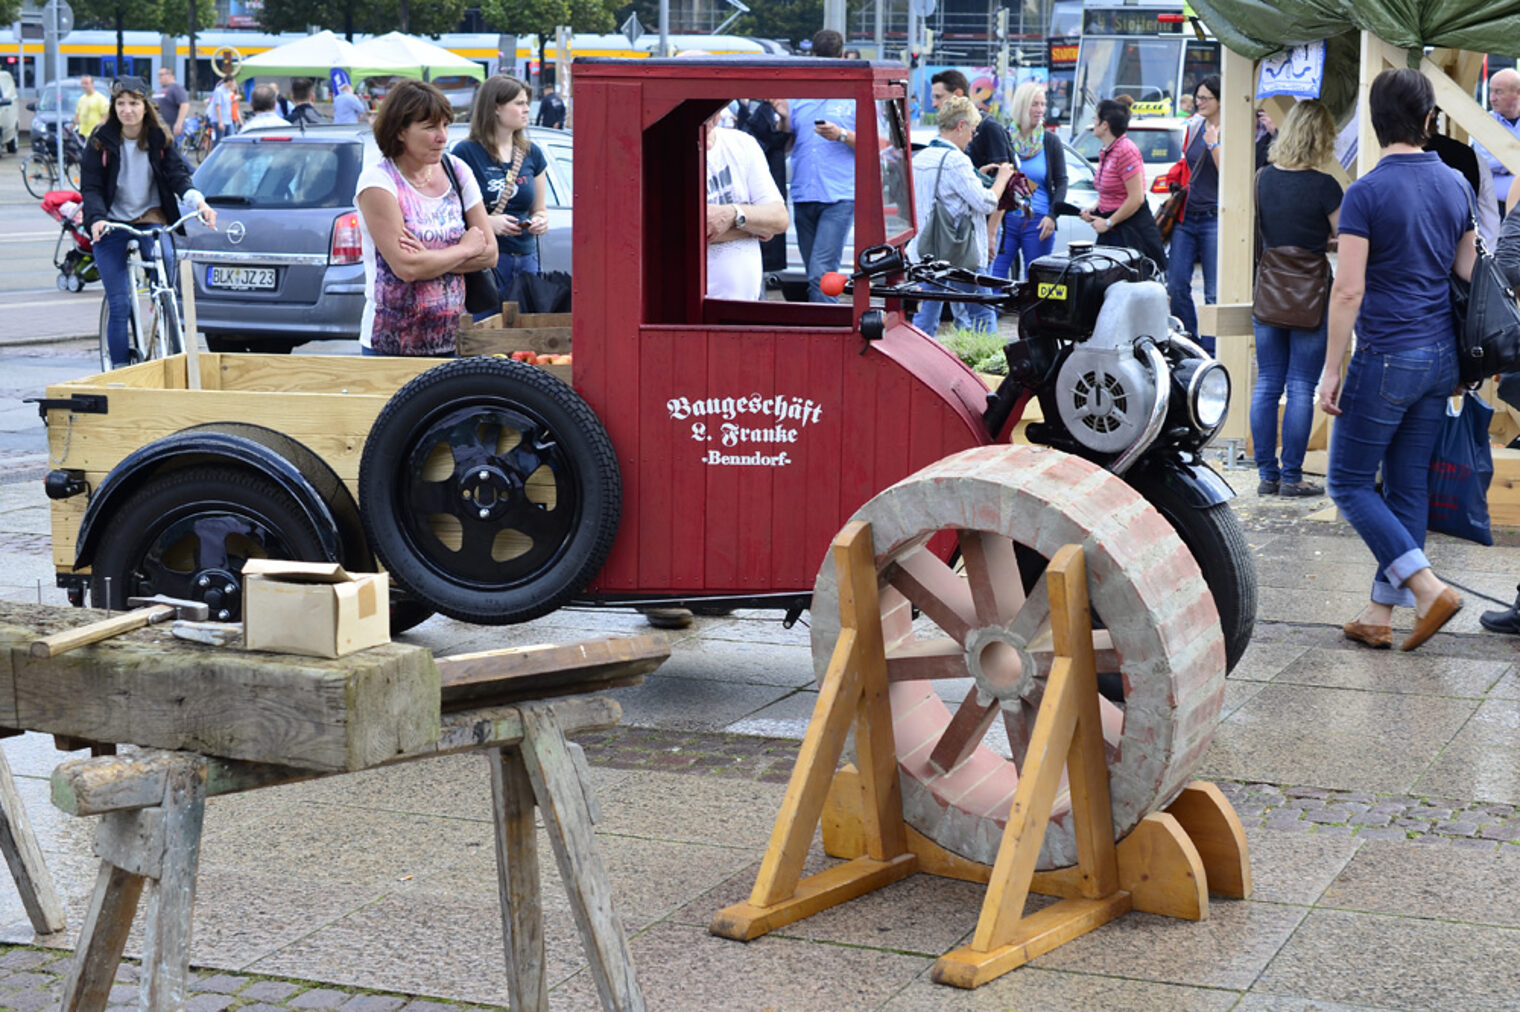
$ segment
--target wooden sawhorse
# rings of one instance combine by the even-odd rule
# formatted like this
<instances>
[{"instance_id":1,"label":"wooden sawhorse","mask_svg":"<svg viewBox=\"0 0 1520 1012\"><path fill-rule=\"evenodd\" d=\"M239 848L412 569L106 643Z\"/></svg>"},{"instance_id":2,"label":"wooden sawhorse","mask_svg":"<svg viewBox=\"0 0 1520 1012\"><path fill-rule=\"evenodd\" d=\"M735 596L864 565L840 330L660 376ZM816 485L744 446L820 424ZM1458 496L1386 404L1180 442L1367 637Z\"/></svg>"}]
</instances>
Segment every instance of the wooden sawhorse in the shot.
<instances>
[{"instance_id":1,"label":"wooden sawhorse","mask_svg":"<svg viewBox=\"0 0 1520 1012\"><path fill-rule=\"evenodd\" d=\"M386 765L464 751L486 751L490 766L500 895L512 1009L545 1011L548 1007L534 809L540 808L604 1010L626 1012L645 1009L622 927L613 912L609 882L594 839L593 824L599 816L583 755L565 734L616 726L621 708L607 696L588 695L445 714L440 740L426 749L398 756ZM51 778L54 804L73 815L101 815L94 848L102 861L61 1006L67 1012L103 1010L145 885L149 886L139 1007L150 1012L183 1008L187 998L192 911L205 798L334 774L178 752L146 751L126 756L105 756L62 763Z\"/></svg>"}]
</instances>

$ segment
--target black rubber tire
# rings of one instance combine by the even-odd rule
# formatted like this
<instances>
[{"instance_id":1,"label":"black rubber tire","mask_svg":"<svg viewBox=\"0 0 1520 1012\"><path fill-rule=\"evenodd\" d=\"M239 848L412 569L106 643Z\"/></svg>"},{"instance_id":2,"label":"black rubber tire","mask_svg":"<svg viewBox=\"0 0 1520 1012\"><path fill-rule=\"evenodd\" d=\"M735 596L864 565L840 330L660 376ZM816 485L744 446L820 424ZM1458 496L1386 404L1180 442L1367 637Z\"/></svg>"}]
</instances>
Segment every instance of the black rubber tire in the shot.
<instances>
[{"instance_id":1,"label":"black rubber tire","mask_svg":"<svg viewBox=\"0 0 1520 1012\"><path fill-rule=\"evenodd\" d=\"M1187 502L1181 494L1163 481L1148 475L1127 475L1126 479L1172 526L1193 555L1213 595L1224 635L1228 670L1233 670L1250 644L1257 610L1257 576L1253 557L1238 519L1227 502L1200 509Z\"/></svg>"},{"instance_id":2,"label":"black rubber tire","mask_svg":"<svg viewBox=\"0 0 1520 1012\"><path fill-rule=\"evenodd\" d=\"M392 585L389 606L391 636L396 636L419 625L436 614L434 609L413 598L403 590Z\"/></svg>"},{"instance_id":3,"label":"black rubber tire","mask_svg":"<svg viewBox=\"0 0 1520 1012\"><path fill-rule=\"evenodd\" d=\"M269 479L230 466L179 470L151 478L111 515L92 564L91 601L98 607L107 600L105 577L110 577L110 608L124 609L128 597L160 594L185 599L208 601L212 620L237 620L241 617L242 564L250 556L316 561L326 560L320 537L292 499ZM237 589L230 595L217 592L229 582ZM198 580L205 574L212 586L201 587ZM185 550L189 549L191 565L185 567ZM229 614L223 619L217 613L224 606Z\"/></svg>"},{"instance_id":4,"label":"black rubber tire","mask_svg":"<svg viewBox=\"0 0 1520 1012\"><path fill-rule=\"evenodd\" d=\"M81 190L82 176L82 172L80 163L72 159L68 159L65 164L64 173L69 188L76 191Z\"/></svg>"},{"instance_id":5,"label":"black rubber tire","mask_svg":"<svg viewBox=\"0 0 1520 1012\"><path fill-rule=\"evenodd\" d=\"M359 505L370 546L396 582L417 599L456 619L491 626L526 621L556 610L584 588L605 563L616 535L621 509L621 479L613 447L599 419L575 390L540 368L509 360L479 357L454 361L420 374L395 394L374 422L364 448L359 475ZM546 509L521 491L526 477L547 466L555 487L555 506ZM512 558L494 558L497 536L516 531L530 546ZM451 473L439 481L420 474L431 454L447 446ZM432 528L433 516L458 529L458 549L450 547ZM502 451L500 441L504 430L533 433L534 446L525 438Z\"/></svg>"}]
</instances>

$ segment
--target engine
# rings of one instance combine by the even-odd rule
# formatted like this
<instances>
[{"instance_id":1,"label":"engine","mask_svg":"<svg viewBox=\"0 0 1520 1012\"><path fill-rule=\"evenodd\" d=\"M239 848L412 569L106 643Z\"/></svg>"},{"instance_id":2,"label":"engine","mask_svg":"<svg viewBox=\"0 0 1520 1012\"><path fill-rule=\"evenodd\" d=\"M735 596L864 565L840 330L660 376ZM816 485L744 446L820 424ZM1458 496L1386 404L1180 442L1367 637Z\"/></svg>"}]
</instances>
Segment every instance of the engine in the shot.
<instances>
[{"instance_id":1,"label":"engine","mask_svg":"<svg viewBox=\"0 0 1520 1012\"><path fill-rule=\"evenodd\" d=\"M1165 341L1169 328L1169 300L1166 288L1154 281L1116 283L1106 290L1092 335L1074 347L1056 375L1055 396L1062 423L1078 442L1099 453L1118 453L1139 441L1157 404L1157 384L1153 367L1137 355L1136 339L1145 336Z\"/></svg>"}]
</instances>

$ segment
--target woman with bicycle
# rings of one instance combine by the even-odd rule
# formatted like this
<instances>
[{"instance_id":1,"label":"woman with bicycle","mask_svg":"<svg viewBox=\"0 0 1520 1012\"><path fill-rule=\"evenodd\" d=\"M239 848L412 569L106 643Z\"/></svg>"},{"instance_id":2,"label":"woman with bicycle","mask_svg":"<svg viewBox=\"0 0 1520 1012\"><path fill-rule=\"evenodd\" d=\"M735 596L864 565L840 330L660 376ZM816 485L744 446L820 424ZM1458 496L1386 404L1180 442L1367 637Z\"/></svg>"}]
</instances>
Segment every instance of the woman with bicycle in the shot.
<instances>
[{"instance_id":1,"label":"woman with bicycle","mask_svg":"<svg viewBox=\"0 0 1520 1012\"><path fill-rule=\"evenodd\" d=\"M113 369L130 363L128 332L133 286L128 260L129 232L109 229L111 223L164 226L179 219L179 201L195 206L208 226L215 228L216 214L199 191L193 188L190 168L177 149L148 96L146 83L134 77L115 81L107 119L91 134L82 167L83 223L89 230L108 305L107 339ZM145 259L153 253L151 241L142 243L141 252ZM173 256L166 251L165 262L173 264ZM157 233L166 242L167 233Z\"/></svg>"}]
</instances>

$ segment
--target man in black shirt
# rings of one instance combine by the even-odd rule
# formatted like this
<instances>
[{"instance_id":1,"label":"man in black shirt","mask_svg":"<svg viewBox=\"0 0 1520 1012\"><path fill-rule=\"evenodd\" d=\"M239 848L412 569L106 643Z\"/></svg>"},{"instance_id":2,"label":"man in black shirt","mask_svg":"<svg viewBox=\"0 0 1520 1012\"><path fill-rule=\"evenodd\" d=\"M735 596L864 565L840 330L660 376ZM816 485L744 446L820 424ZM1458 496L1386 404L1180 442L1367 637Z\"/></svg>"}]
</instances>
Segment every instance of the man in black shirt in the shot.
<instances>
[{"instance_id":1,"label":"man in black shirt","mask_svg":"<svg viewBox=\"0 0 1520 1012\"><path fill-rule=\"evenodd\" d=\"M750 100L740 100L736 121L736 128L753 136L764 153L769 171L784 201L787 190L786 149L790 135L781 128L777 105L785 108L786 100ZM786 235L781 233L761 242L763 270L767 272L780 272L786 267Z\"/></svg>"},{"instance_id":2,"label":"man in black shirt","mask_svg":"<svg viewBox=\"0 0 1520 1012\"><path fill-rule=\"evenodd\" d=\"M297 78L292 81L292 97L294 101L287 118L292 124L304 123L309 124L321 124L324 120L311 101L313 86L309 78Z\"/></svg>"},{"instance_id":3,"label":"man in black shirt","mask_svg":"<svg viewBox=\"0 0 1520 1012\"><path fill-rule=\"evenodd\" d=\"M965 150L974 167L980 170L987 166L1013 162L1014 158L1010 139L1006 128L991 116L984 114ZM931 101L936 110L946 97L953 95L969 96L970 87L964 75L959 70L947 69L934 75L931 80Z\"/></svg>"},{"instance_id":4,"label":"man in black shirt","mask_svg":"<svg viewBox=\"0 0 1520 1012\"><path fill-rule=\"evenodd\" d=\"M564 101L558 96L556 88L550 87L542 97L535 125L558 129L563 128L566 117L566 109Z\"/></svg>"}]
</instances>

